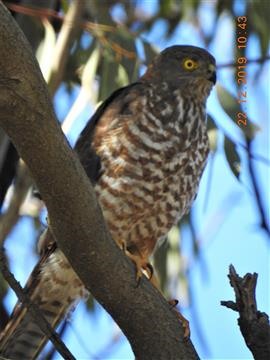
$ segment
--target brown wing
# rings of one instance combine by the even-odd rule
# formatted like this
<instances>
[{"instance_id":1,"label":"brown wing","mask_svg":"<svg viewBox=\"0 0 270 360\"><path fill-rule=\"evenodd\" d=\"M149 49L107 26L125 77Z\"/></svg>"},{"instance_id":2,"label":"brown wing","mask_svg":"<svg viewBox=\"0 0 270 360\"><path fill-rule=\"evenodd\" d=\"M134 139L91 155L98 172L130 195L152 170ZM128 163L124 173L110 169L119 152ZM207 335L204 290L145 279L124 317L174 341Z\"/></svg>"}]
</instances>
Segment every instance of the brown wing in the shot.
<instances>
[{"instance_id":1,"label":"brown wing","mask_svg":"<svg viewBox=\"0 0 270 360\"><path fill-rule=\"evenodd\" d=\"M96 153L92 146L92 142L94 135L97 123L99 123L102 117L104 122L104 118L103 115L109 110L118 114L125 111L124 107L126 102L123 102L123 108L119 110L119 105L121 101L129 92L132 88L136 87L140 83L135 83L119 89L114 92L111 96L102 103L95 113L91 118L82 132L76 143L74 148L77 153L82 164L88 176L93 184L96 183L101 174L101 165L99 157ZM105 121L112 119L111 113Z\"/></svg>"}]
</instances>

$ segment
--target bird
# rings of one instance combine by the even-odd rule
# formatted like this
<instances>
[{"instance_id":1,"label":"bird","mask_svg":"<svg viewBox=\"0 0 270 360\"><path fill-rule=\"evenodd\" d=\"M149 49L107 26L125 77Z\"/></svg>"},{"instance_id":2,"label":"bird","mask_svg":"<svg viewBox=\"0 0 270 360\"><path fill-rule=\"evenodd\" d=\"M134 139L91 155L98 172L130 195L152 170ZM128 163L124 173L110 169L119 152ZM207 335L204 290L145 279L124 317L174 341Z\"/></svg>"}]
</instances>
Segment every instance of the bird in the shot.
<instances>
[{"instance_id":1,"label":"bird","mask_svg":"<svg viewBox=\"0 0 270 360\"><path fill-rule=\"evenodd\" d=\"M98 108L79 136L74 149L89 179L93 185L107 225L113 239L135 265L136 278L138 281L144 272L151 281L153 270L149 259L164 240L170 229L188 212L197 193L200 180L207 161L209 150L206 121L206 102L216 81L216 66L214 57L205 49L189 45L175 45L165 49L156 56L148 66L144 74L136 81L113 92ZM41 257L25 286L25 290L32 302L36 303L45 317L52 326L56 327L81 298L87 297L88 292L57 245L49 230L46 230L40 242ZM15 307L9 322L0 337L0 354L10 359L35 359L47 342L47 338L32 319L25 307L18 303Z\"/></svg>"}]
</instances>

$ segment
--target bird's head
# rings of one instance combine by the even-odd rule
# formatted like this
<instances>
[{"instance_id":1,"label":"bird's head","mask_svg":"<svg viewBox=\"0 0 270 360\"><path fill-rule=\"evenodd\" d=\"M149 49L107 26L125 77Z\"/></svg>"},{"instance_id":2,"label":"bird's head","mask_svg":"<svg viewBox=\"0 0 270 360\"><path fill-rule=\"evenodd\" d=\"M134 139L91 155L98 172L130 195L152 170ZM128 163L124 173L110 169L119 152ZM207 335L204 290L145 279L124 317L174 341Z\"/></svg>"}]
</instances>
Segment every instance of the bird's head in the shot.
<instances>
[{"instance_id":1,"label":"bird's head","mask_svg":"<svg viewBox=\"0 0 270 360\"><path fill-rule=\"evenodd\" d=\"M216 66L214 57L210 53L203 49L198 47L186 45L177 45L165 49L157 56L154 59L148 67L146 72L142 79L146 81L150 81L156 83L167 82L168 87L179 88L185 90L185 86L194 84L193 88L200 87L204 88L209 92L216 81Z\"/></svg>"}]
</instances>

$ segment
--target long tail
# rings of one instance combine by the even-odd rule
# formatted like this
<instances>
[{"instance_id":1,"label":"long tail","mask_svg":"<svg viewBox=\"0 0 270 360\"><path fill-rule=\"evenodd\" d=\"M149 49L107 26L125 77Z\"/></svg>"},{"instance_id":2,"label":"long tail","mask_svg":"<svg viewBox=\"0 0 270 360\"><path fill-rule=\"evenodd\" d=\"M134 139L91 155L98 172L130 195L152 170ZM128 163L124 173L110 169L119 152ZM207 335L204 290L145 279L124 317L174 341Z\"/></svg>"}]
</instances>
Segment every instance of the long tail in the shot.
<instances>
[{"instance_id":1,"label":"long tail","mask_svg":"<svg viewBox=\"0 0 270 360\"><path fill-rule=\"evenodd\" d=\"M43 315L54 329L59 324L70 310L81 298L85 297L87 292L78 277L69 264L62 252L54 246L50 246L48 251L45 252L31 274L25 288L32 302L37 304ZM0 337L0 355L13 360L21 360L36 359L39 354L48 341L48 339L40 329L27 310L21 303L17 303L14 309L9 322Z\"/></svg>"}]
</instances>

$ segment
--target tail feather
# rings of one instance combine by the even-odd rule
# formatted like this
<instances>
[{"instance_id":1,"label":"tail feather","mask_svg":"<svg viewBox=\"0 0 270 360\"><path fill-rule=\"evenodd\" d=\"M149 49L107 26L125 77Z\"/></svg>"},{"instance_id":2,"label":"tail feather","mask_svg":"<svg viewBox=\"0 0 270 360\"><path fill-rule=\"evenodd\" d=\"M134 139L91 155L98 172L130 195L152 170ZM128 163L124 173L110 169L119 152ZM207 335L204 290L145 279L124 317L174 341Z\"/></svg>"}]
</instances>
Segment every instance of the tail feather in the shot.
<instances>
[{"instance_id":1,"label":"tail feather","mask_svg":"<svg viewBox=\"0 0 270 360\"><path fill-rule=\"evenodd\" d=\"M86 296L87 292L78 277L69 264L62 252L55 247L50 247L49 251L44 254L30 276L25 288L32 303L35 303L39 308L41 312L53 328L56 328L70 310L81 298ZM11 317L9 322L0 337L0 355L12 360L33 359L35 360L49 339L47 338L27 310L21 303L17 303Z\"/></svg>"}]
</instances>

